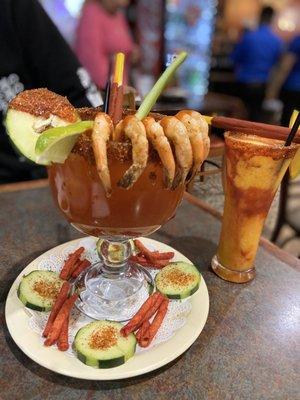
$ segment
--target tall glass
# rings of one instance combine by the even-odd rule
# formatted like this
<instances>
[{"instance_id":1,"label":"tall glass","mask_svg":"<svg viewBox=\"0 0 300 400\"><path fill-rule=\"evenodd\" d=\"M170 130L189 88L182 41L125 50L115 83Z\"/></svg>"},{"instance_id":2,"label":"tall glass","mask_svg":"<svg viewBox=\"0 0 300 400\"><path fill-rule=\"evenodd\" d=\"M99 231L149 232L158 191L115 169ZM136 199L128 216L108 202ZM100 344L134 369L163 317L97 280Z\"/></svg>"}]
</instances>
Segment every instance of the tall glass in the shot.
<instances>
[{"instance_id":1,"label":"tall glass","mask_svg":"<svg viewBox=\"0 0 300 400\"><path fill-rule=\"evenodd\" d=\"M261 234L266 217L277 189L297 149L296 145L285 147L282 141L263 138L257 136L238 133L226 132L225 137L226 163L225 196L225 202L221 234L217 252L212 261L212 268L217 275L228 281L239 283L244 283L253 279L255 275L255 268L254 263Z\"/></svg>"},{"instance_id":2,"label":"tall glass","mask_svg":"<svg viewBox=\"0 0 300 400\"><path fill-rule=\"evenodd\" d=\"M64 164L54 164L48 168L49 181L55 202L66 218L72 225L83 233L101 238L98 249L102 260L79 277L75 284L80 291L80 298L77 304L81 311L93 318L124 321L130 319L144 301L153 283L151 276L148 272L138 265L130 261L130 257L132 250L130 239L142 235L148 235L155 231L173 216L184 192L184 183L174 189L167 189L164 180L164 170L156 152L152 149L149 154L147 165L142 174L129 190L118 186L118 182L132 163L131 144L127 143L109 142L107 150L108 154L108 163L112 185L112 192L110 196L106 195L98 175L92 148L90 132L81 135L77 143L68 157Z\"/></svg>"}]
</instances>

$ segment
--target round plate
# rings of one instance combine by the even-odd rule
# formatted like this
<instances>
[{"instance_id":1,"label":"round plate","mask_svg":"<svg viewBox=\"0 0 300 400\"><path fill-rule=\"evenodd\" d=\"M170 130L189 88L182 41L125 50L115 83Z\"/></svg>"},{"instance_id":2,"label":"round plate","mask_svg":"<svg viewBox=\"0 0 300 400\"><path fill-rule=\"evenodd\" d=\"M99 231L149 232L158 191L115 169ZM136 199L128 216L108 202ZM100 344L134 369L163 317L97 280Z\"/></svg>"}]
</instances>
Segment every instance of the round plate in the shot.
<instances>
[{"instance_id":1,"label":"round plate","mask_svg":"<svg viewBox=\"0 0 300 400\"><path fill-rule=\"evenodd\" d=\"M23 275L35 270L41 258L63 250L64 247L69 246L71 241L50 250L30 263L15 280L9 292L6 303L5 312L6 322L10 333L13 339L20 349L29 357L40 365L53 371L64 375L82 379L95 380L109 380L122 379L141 375L159 368L165 365L175 359L188 349L197 338L201 332L206 322L209 308L209 299L207 287L202 276L199 289L192 297L192 309L186 320L186 324L173 335L169 340L158 345L146 351L137 354L127 362L119 367L108 369L96 369L87 366L78 360L67 355L63 352L61 352L54 346L49 348L42 345L37 333L32 330L29 325L29 317L25 308L17 297L17 289ZM186 257L171 247L159 242L146 238L142 238L144 244L163 252L170 251L174 251L176 261L182 261L191 262ZM74 243L79 242L80 238L72 242Z\"/></svg>"}]
</instances>

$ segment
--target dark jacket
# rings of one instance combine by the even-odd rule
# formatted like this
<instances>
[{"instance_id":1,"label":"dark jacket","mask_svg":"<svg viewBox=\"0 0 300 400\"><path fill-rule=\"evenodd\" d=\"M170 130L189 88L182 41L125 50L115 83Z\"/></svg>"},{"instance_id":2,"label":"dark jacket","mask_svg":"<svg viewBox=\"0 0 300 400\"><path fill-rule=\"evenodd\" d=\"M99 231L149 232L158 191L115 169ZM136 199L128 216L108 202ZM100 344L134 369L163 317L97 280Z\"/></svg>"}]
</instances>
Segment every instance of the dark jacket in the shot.
<instances>
[{"instance_id":1,"label":"dark jacket","mask_svg":"<svg viewBox=\"0 0 300 400\"><path fill-rule=\"evenodd\" d=\"M31 179L45 176L45 170L28 162L18 155L11 145L4 128L3 123L8 103L16 94L25 89L43 87L68 97L72 104L79 107L84 106L99 105L101 98L95 86L91 81L88 74L81 66L71 50L60 34L55 26L37 0L1 0L0 25L0 115L1 119L0 128L0 183Z\"/></svg>"}]
</instances>

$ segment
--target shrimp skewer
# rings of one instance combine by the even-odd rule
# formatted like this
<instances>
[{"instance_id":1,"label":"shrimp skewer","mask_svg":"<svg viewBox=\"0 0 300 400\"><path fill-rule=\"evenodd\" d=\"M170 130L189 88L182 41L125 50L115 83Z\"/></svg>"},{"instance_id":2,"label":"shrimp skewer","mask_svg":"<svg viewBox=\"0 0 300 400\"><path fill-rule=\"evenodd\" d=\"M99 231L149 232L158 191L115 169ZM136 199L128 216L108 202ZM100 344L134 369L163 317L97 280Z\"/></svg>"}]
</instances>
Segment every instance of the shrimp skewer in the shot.
<instances>
[{"instance_id":1,"label":"shrimp skewer","mask_svg":"<svg viewBox=\"0 0 300 400\"><path fill-rule=\"evenodd\" d=\"M176 114L176 118L178 118L185 126L187 130L191 144L193 152L193 165L192 176L194 176L200 168L207 155L206 152L205 139L206 133L208 130L206 120L204 124L199 124L199 120L195 118L186 111L182 110Z\"/></svg>"},{"instance_id":2,"label":"shrimp skewer","mask_svg":"<svg viewBox=\"0 0 300 400\"><path fill-rule=\"evenodd\" d=\"M113 125L111 120L109 116L103 112L99 112L96 116L94 122L92 134L92 145L95 157L96 165L99 176L107 196L110 197L112 188L111 183L110 174L108 166L107 155L107 142L109 141L111 134L113 130Z\"/></svg>"},{"instance_id":3,"label":"shrimp skewer","mask_svg":"<svg viewBox=\"0 0 300 400\"><path fill-rule=\"evenodd\" d=\"M173 184L173 189L184 182L189 172L192 165L193 159L191 144L189 138L186 128L182 122L175 117L171 116L166 116L160 121L160 125L163 127L165 135L169 140L173 142L175 149L175 154L180 168L179 172L175 178Z\"/></svg>"},{"instance_id":4,"label":"shrimp skewer","mask_svg":"<svg viewBox=\"0 0 300 400\"><path fill-rule=\"evenodd\" d=\"M147 137L150 141L155 149L158 153L164 167L166 171L166 178L167 188L171 188L175 175L175 162L171 147L162 127L153 117L147 117L142 121L146 129L146 133Z\"/></svg>"},{"instance_id":5,"label":"shrimp skewer","mask_svg":"<svg viewBox=\"0 0 300 400\"><path fill-rule=\"evenodd\" d=\"M128 189L134 184L142 173L145 168L147 164L148 156L148 141L146 136L146 132L145 128L143 124L139 119L132 115L128 115L118 127L115 132L114 139L119 140L121 139L123 134L131 140L132 146L132 155L133 163L123 176L118 182L118 186Z\"/></svg>"}]
</instances>

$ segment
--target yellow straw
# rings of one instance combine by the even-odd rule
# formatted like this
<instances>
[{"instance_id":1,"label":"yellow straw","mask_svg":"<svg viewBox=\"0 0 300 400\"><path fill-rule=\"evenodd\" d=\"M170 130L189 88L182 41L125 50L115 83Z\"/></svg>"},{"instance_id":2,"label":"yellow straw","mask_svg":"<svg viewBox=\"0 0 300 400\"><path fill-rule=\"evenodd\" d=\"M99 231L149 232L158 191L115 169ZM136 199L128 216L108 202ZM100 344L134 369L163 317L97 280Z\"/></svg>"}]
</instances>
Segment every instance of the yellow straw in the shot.
<instances>
[{"instance_id":1,"label":"yellow straw","mask_svg":"<svg viewBox=\"0 0 300 400\"><path fill-rule=\"evenodd\" d=\"M113 83L117 83L118 86L121 86L123 83L123 77L124 67L125 57L124 53L120 53L122 52L118 53L117 52L115 59L115 67L114 72Z\"/></svg>"},{"instance_id":2,"label":"yellow straw","mask_svg":"<svg viewBox=\"0 0 300 400\"><path fill-rule=\"evenodd\" d=\"M292 127L296 119L299 112L298 110L294 109L292 114L290 118L289 125L290 129Z\"/></svg>"},{"instance_id":3,"label":"yellow straw","mask_svg":"<svg viewBox=\"0 0 300 400\"><path fill-rule=\"evenodd\" d=\"M211 125L211 124L213 117L204 115L201 116L206 120L206 122L209 124L207 125Z\"/></svg>"}]
</instances>

